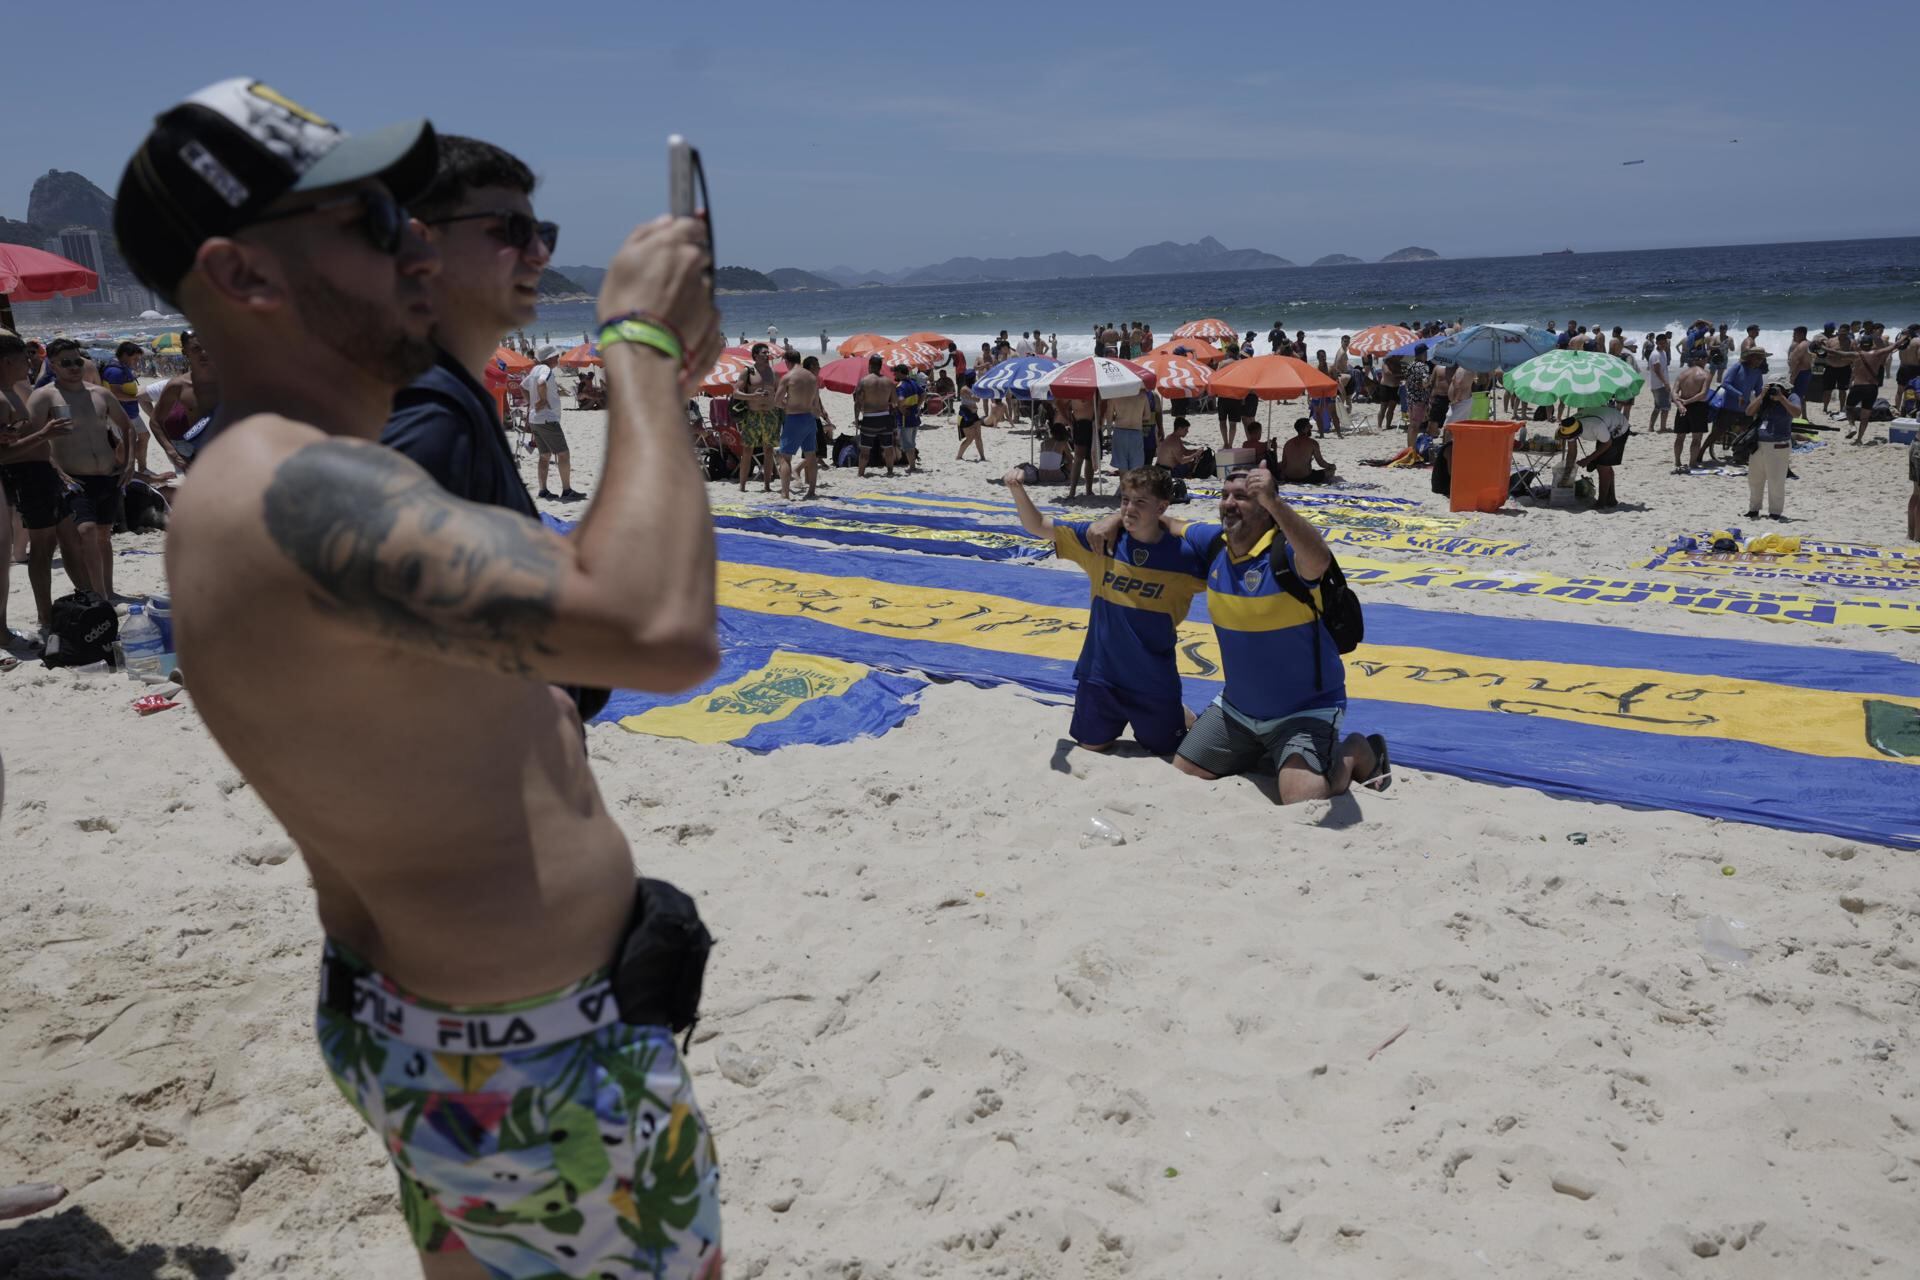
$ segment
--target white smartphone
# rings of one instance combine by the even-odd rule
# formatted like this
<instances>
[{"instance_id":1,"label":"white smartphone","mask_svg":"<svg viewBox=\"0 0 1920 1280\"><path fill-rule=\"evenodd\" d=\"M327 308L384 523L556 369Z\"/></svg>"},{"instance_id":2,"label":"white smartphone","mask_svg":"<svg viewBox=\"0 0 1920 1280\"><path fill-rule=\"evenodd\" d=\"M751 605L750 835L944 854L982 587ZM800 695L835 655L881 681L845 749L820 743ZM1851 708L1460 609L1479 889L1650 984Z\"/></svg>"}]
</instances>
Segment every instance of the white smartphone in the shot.
<instances>
[{"instance_id":1,"label":"white smartphone","mask_svg":"<svg viewBox=\"0 0 1920 1280\"><path fill-rule=\"evenodd\" d=\"M667 141L669 168L669 213L676 217L689 217L695 214L694 169L693 149L683 136L676 134L670 136Z\"/></svg>"}]
</instances>

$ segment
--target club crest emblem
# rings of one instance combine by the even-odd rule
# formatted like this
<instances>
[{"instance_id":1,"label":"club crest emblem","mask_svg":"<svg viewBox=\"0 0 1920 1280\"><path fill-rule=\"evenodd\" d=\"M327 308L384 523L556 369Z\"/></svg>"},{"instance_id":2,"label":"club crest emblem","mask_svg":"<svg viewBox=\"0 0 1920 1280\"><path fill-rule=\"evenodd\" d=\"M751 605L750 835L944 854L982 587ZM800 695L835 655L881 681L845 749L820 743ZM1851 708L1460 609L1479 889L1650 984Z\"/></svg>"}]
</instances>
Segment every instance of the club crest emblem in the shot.
<instances>
[{"instance_id":1,"label":"club crest emblem","mask_svg":"<svg viewBox=\"0 0 1920 1280\"><path fill-rule=\"evenodd\" d=\"M1143 567L1147 564L1150 554L1149 550L1145 548L1134 548L1131 552L1131 561L1137 567Z\"/></svg>"},{"instance_id":2,"label":"club crest emblem","mask_svg":"<svg viewBox=\"0 0 1920 1280\"><path fill-rule=\"evenodd\" d=\"M1242 579L1244 588L1249 592L1257 591L1262 583L1264 574L1264 566L1257 565L1244 572Z\"/></svg>"}]
</instances>

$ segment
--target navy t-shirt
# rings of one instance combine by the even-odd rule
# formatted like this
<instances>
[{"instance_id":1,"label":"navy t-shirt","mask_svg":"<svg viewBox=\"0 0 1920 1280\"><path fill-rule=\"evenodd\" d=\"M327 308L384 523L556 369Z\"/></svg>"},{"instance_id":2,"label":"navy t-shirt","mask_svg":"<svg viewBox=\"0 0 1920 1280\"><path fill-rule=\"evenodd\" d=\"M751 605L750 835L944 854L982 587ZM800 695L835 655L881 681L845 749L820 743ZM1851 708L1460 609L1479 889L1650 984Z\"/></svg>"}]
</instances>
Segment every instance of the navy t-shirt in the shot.
<instances>
[{"instance_id":1,"label":"navy t-shirt","mask_svg":"<svg viewBox=\"0 0 1920 1280\"><path fill-rule=\"evenodd\" d=\"M393 411L382 434L382 442L414 460L451 493L471 501L513 510L538 521L539 512L520 474L509 441L499 421L493 399L449 354L440 350L434 366L395 396Z\"/></svg>"}]
</instances>

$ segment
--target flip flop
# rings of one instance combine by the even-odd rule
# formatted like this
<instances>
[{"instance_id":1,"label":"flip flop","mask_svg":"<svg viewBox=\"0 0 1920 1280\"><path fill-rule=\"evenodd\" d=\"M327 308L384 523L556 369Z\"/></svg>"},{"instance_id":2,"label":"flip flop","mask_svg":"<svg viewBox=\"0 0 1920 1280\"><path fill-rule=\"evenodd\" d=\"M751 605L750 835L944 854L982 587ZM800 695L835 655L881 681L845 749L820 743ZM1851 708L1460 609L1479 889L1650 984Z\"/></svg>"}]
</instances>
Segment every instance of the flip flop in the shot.
<instances>
[{"instance_id":1,"label":"flip flop","mask_svg":"<svg viewBox=\"0 0 1920 1280\"><path fill-rule=\"evenodd\" d=\"M132 704L138 715L146 716L177 707L178 702L160 694L145 695Z\"/></svg>"},{"instance_id":2,"label":"flip flop","mask_svg":"<svg viewBox=\"0 0 1920 1280\"><path fill-rule=\"evenodd\" d=\"M1360 781L1359 785L1378 792L1383 792L1389 788L1392 780L1390 760L1387 743L1383 735L1374 734L1366 736L1366 740L1376 757L1376 767L1366 779Z\"/></svg>"}]
</instances>

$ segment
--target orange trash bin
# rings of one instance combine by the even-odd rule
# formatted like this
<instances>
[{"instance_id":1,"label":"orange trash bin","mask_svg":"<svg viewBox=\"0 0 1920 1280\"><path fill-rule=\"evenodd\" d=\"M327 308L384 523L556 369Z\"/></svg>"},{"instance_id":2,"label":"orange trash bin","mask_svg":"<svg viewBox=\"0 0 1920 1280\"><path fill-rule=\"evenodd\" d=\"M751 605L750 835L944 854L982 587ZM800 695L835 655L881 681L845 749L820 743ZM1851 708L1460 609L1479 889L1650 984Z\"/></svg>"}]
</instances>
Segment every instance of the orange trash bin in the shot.
<instances>
[{"instance_id":1,"label":"orange trash bin","mask_svg":"<svg viewBox=\"0 0 1920 1280\"><path fill-rule=\"evenodd\" d=\"M1512 456L1515 433L1525 425L1518 422L1462 420L1450 425L1452 436L1450 511L1495 511L1504 506L1509 495Z\"/></svg>"}]
</instances>

